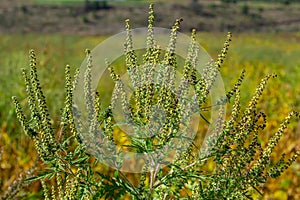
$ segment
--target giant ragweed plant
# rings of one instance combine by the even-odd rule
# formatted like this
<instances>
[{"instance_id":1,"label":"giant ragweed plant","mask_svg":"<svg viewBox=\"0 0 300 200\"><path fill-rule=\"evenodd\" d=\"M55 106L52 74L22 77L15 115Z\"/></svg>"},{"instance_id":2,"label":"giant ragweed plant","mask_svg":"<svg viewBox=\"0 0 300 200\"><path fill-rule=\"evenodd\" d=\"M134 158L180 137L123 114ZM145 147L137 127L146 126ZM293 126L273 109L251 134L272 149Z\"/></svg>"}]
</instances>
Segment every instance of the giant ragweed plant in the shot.
<instances>
[{"instance_id":1,"label":"giant ragweed plant","mask_svg":"<svg viewBox=\"0 0 300 200\"><path fill-rule=\"evenodd\" d=\"M153 6L150 5L147 45L146 51L142 58L143 65L138 65L138 55L133 49L131 30L128 19L126 22L127 38L125 42L125 65L135 91L129 100L127 98L123 82L113 65L107 61L107 66L116 87L110 103L106 108L102 105L97 91L93 90L91 86L92 57L91 52L87 51L87 66L84 76L84 98L86 105L87 113L81 113L74 108L73 95L78 83L79 69L73 79L70 72L70 65L65 67L65 104L62 113L59 129L55 131L52 125L43 91L37 75L36 55L32 49L30 53L30 68L22 70L26 86L28 104L31 112L30 117L26 117L17 98L13 97L17 116L25 132L34 141L39 157L46 167L35 176L25 181L41 180L45 199L154 199L251 199L254 193L261 193L260 187L269 178L275 178L279 176L295 161L300 153L299 149L291 158L286 159L284 153L278 161L271 161L271 155L291 120L295 117L299 118L299 114L292 110L264 147L259 139L259 135L266 126L266 115L257 106L269 79L277 77L274 75L268 75L262 79L248 105L243 110L240 104L240 86L244 78L245 72L243 70L232 89L214 105L209 105L209 95L227 53L231 37L231 32L227 37L218 59L207 64L201 75L196 69L197 62L196 31L192 30L190 49L181 71L182 77L178 85L174 84L176 77L175 71L179 69L175 53L177 32L180 27L181 19L177 20L172 28L169 43L167 50L162 51L154 39L154 17ZM167 145L176 150L173 156L173 162L166 162L162 150L156 157L148 156L141 173L136 176L134 181L128 177L129 174L122 171L123 160L113 159L115 169L108 172L101 171L101 158L113 155L118 155L120 148L140 153L148 153L163 148ZM217 106L219 114L215 124L211 131L219 136L209 138L206 145L211 145L208 152L202 154L198 152L199 145L193 140L185 136L181 133L189 130L189 123L192 113L196 111L206 123L210 123L202 113L213 106ZM113 113L117 100L121 100L121 107L128 124L138 124L132 131L136 131L144 137L127 137L126 143L110 147L104 152L99 148L106 140L116 144L120 131L116 131L116 123ZM159 105L163 108L165 116L161 124L156 124L160 129L146 128L153 119L163 117L151 115L151 110L154 105ZM84 130L88 130L86 134L89 140L99 141L99 145L88 146L101 157L94 157L86 149L87 145L79 133ZM195 96L193 103L186 103L189 87L195 91ZM232 102L231 111L228 119L222 118L225 112L224 105ZM180 149L181 145L171 143L177 139L186 144L184 150ZM79 120L81 115L87 115L88 122L84 123ZM158 76L154 76L156 64L162 64L158 71ZM166 84L153 84L154 77ZM142 76L137 76L137 70L142 70ZM207 170L208 166L214 165L214 170ZM142 131L136 127L145 127ZM178 96L182 97L179 102Z\"/></svg>"}]
</instances>

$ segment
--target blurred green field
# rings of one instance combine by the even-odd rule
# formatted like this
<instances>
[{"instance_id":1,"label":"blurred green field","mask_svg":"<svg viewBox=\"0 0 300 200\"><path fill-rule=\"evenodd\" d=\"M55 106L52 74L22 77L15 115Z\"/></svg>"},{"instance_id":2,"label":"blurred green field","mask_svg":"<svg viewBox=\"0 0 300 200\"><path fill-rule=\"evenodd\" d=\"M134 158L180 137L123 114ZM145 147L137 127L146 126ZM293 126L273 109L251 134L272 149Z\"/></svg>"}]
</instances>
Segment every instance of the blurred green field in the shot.
<instances>
[{"instance_id":1,"label":"blurred green field","mask_svg":"<svg viewBox=\"0 0 300 200\"><path fill-rule=\"evenodd\" d=\"M38 57L38 71L51 113L54 121L59 121L60 109L63 105L64 85L64 66L69 63L73 71L80 66L85 57L84 50L93 48L106 38L101 36L87 37L64 35L1 35L0 40L0 83L0 145L5 147L4 159L0 163L0 178L6 187L21 170L26 169L31 165L35 157L35 152L32 144L23 133L16 118L11 101L11 96L16 95L21 100L22 105L26 106L25 89L21 73L21 68L27 68L29 63L28 54L29 49L35 49ZM230 89L238 77L242 69L246 69L246 76L241 91L244 104L249 100L259 80L269 73L278 73L278 78L271 81L263 97L260 106L267 114L269 120L267 129L261 139L265 139L275 132L280 122L288 113L292 109L300 111L300 86L299 82L300 74L300 33L265 33L255 34L241 33L237 34L233 33L233 37L228 56L221 72L226 90ZM271 196L275 199L288 199L288 194L292 195L292 199L300 199L300 159L282 176L278 180L270 182L264 189L266 193L265 198ZM198 40L213 58L217 58L217 54L221 49L227 33L198 33ZM277 154L283 151L288 152L300 147L299 137L300 133L300 123L295 123L276 150Z\"/></svg>"}]
</instances>

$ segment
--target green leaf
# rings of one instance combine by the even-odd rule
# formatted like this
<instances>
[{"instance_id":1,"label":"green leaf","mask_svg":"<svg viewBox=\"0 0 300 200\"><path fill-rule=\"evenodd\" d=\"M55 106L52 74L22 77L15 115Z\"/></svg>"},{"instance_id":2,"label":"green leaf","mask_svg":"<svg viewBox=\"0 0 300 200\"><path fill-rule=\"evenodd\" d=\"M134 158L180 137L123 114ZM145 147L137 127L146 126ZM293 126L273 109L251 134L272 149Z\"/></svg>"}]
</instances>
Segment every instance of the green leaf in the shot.
<instances>
[{"instance_id":1,"label":"green leaf","mask_svg":"<svg viewBox=\"0 0 300 200\"><path fill-rule=\"evenodd\" d=\"M76 159L71 162L73 164L77 164L86 162L89 158L88 156L84 156L86 157L81 157Z\"/></svg>"},{"instance_id":2,"label":"green leaf","mask_svg":"<svg viewBox=\"0 0 300 200\"><path fill-rule=\"evenodd\" d=\"M117 169L114 173L114 177L117 178L118 176L118 171Z\"/></svg>"},{"instance_id":3,"label":"green leaf","mask_svg":"<svg viewBox=\"0 0 300 200\"><path fill-rule=\"evenodd\" d=\"M50 175L54 173L52 172L44 172L40 174L39 174L36 176L25 179L24 182L28 182L38 180L44 178L45 178Z\"/></svg>"}]
</instances>

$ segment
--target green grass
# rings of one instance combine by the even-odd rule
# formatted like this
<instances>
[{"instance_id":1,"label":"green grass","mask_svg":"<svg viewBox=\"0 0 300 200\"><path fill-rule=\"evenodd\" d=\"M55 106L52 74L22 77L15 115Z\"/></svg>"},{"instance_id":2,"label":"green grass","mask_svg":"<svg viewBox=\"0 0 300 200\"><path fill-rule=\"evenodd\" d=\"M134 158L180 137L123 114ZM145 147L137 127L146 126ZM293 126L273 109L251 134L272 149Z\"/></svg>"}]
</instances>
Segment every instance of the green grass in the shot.
<instances>
[{"instance_id":1,"label":"green grass","mask_svg":"<svg viewBox=\"0 0 300 200\"><path fill-rule=\"evenodd\" d=\"M61 105L62 98L60 90L63 88L63 69L66 64L70 64L73 69L80 66L84 56L84 49L88 48L92 49L105 38L101 37L87 37L60 35L28 35L24 36L18 35L5 35L0 38L0 55L1 75L0 96L1 124L6 122L13 126L9 121L13 118L10 106L10 97L20 93L20 89L23 84L20 70L28 65L28 50L32 48L36 50L38 55L38 64L40 75L44 81L43 86L52 98L48 99L49 104L56 104ZM229 54L222 73L226 88L229 89L235 79L244 67L247 72L247 77L246 81L252 81L247 87L251 90L256 82L266 73L277 73L283 82L283 95L286 94L286 89L295 95L294 98L287 98L287 104L292 104L297 98L299 102L299 91L298 82L300 74L300 51L299 47L300 35L295 33L281 34L272 33L268 34L260 33L262 34L234 34ZM224 38L224 34L199 33L199 41L207 50L215 59ZM57 110L53 110L52 113L57 113Z\"/></svg>"},{"instance_id":2,"label":"green grass","mask_svg":"<svg viewBox=\"0 0 300 200\"><path fill-rule=\"evenodd\" d=\"M45 5L81 5L79 4L84 5L85 0L33 0L33 2L38 4Z\"/></svg>"},{"instance_id":3,"label":"green grass","mask_svg":"<svg viewBox=\"0 0 300 200\"><path fill-rule=\"evenodd\" d=\"M36 49L39 57L38 62L40 77L43 78L42 86L45 90L46 94L50 97L47 102L52 105L58 105L54 107L61 107L63 99L62 92L64 86L63 79L64 66L69 63L73 69L79 67L84 58L84 50L87 48L92 48L99 42L103 40L103 37L91 38L82 38L78 36L48 35L29 35L23 36L19 35L9 36L7 35L0 38L1 49L0 54L1 75L0 79L1 83L0 88L0 108L1 112L0 117L1 127L5 126L9 130L13 130L16 124L14 120L12 106L10 97L17 94L24 98L24 90L24 86L22 82L21 69L28 66L28 53L29 49ZM60 111L54 108L51 112L54 115Z\"/></svg>"},{"instance_id":4,"label":"green grass","mask_svg":"<svg viewBox=\"0 0 300 200\"><path fill-rule=\"evenodd\" d=\"M38 55L38 63L39 71L43 81L43 86L52 98L48 99L48 103L61 105L62 99L60 90L63 88L63 69L66 64L70 64L73 69L80 66L84 56L84 49L88 48L92 49L105 38L101 37L87 37L60 35L28 35L24 36L18 35L5 35L0 38L0 55L1 75L0 96L1 124L8 123L9 127L15 125L11 123L14 114L11 110L10 97L20 93L20 88L24 88L20 72L28 63L28 51L31 47L36 50ZM246 81L252 81L247 87L251 90L256 82L266 73L277 73L282 81L284 91L288 90L295 95L294 98L287 98L287 104L292 104L297 98L299 102L299 91L298 82L300 74L300 53L299 44L300 38L299 34L274 34L262 34L234 34L229 55L222 73L226 88L229 89L235 79L244 67L247 72ZM224 38L224 34L199 33L199 41L207 50L215 59ZM57 113L57 110L53 109L52 114ZM287 92L282 92L283 95Z\"/></svg>"}]
</instances>

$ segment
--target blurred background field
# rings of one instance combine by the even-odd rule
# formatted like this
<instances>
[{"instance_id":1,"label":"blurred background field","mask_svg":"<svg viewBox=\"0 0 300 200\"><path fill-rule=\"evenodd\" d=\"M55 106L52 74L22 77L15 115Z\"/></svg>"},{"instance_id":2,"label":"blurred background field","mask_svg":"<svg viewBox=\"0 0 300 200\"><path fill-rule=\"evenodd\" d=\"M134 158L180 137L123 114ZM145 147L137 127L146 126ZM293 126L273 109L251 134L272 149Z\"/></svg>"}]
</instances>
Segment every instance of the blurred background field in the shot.
<instances>
[{"instance_id":1,"label":"blurred background field","mask_svg":"<svg viewBox=\"0 0 300 200\"><path fill-rule=\"evenodd\" d=\"M22 105L26 107L25 88L21 74L21 68L27 68L29 64L28 53L29 49L35 49L38 57L38 71L51 113L54 122L58 123L63 103L64 78L64 66L69 63L73 72L80 66L85 57L84 50L93 48L111 34L124 30L123 20L131 17L133 27L146 26L148 2L143 1L125 2L107 2L106 7L88 10L84 6L83 1L75 3L70 1L60 1L53 4L40 1L14 1L1 1L0 6L0 133L0 147L4 147L4 153L0 165L0 191L5 190L18 175L22 171L29 168L33 164L36 154L32 142L23 133L15 114L11 100L11 96L16 95L21 101ZM260 139L265 140L276 131L280 123L292 108L300 112L300 19L300 4L292 1L275 3L255 1L256 2L243 1L236 3L228 3L220 1L203 1L196 10L190 7L194 1L168 1L158 1L155 7L157 15L157 26L169 28L176 17L182 17L187 19L183 23L182 31L188 34L192 23L199 31L197 39L213 58L216 58L223 45L227 31L233 32L233 40L225 63L221 71L226 90L231 88L238 77L242 69L246 69L246 77L242 86L242 101L245 106L260 79L270 73L278 73L278 78L271 80L260 104L260 108L267 113L268 119L267 127ZM299 158L289 170L280 177L267 183L263 189L265 193L264 199L300 199L300 161ZM275 160L281 152L291 153L300 148L300 123L294 122L289 128L274 154ZM25 190L32 192L32 199L38 199L39 184L35 184ZM17 9L17 14L11 15ZM60 16L55 15L60 12Z\"/></svg>"}]
</instances>

